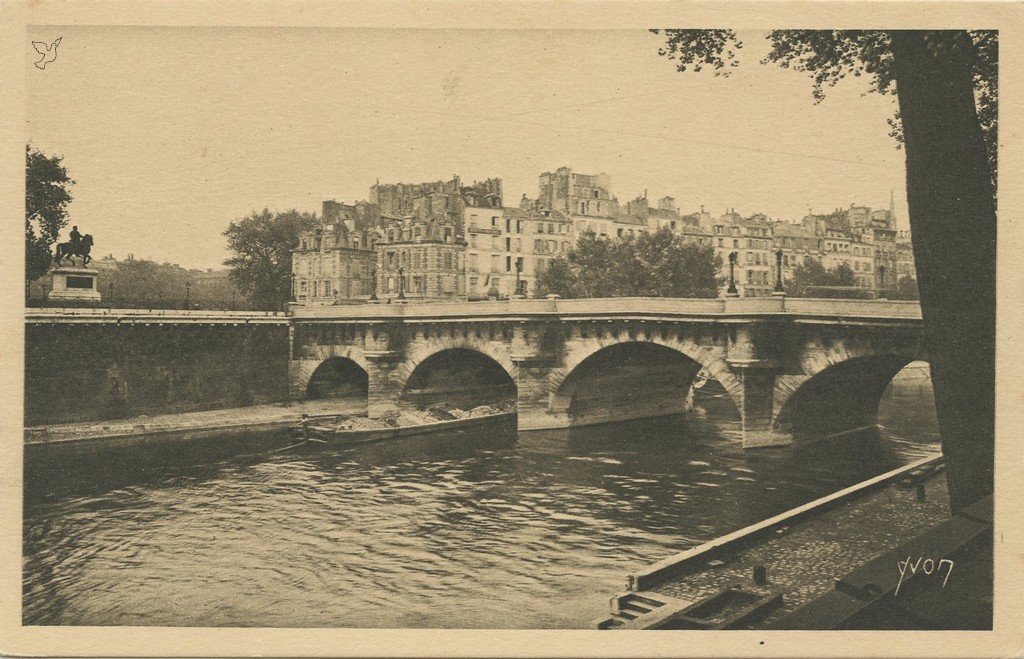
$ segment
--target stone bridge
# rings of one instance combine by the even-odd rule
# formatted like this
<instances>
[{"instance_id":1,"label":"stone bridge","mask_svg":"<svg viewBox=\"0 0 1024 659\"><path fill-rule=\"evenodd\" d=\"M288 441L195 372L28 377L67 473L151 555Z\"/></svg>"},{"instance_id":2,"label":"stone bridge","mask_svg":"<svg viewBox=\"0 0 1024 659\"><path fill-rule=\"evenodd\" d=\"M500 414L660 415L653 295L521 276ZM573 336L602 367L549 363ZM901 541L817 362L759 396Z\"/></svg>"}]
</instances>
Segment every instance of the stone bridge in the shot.
<instances>
[{"instance_id":1,"label":"stone bridge","mask_svg":"<svg viewBox=\"0 0 1024 659\"><path fill-rule=\"evenodd\" d=\"M413 303L294 308L290 324L289 387L292 398L336 394L365 396L371 418L405 405L419 406L441 400L474 404L515 397L520 429L566 427L685 412L687 396L696 376L718 380L739 411L745 447L789 442L792 433L827 434L875 424L880 397L893 376L913 360L927 360L918 303L877 300L831 300L777 297L709 299L630 298L590 299L526 299L497 302Z\"/></svg>"}]
</instances>

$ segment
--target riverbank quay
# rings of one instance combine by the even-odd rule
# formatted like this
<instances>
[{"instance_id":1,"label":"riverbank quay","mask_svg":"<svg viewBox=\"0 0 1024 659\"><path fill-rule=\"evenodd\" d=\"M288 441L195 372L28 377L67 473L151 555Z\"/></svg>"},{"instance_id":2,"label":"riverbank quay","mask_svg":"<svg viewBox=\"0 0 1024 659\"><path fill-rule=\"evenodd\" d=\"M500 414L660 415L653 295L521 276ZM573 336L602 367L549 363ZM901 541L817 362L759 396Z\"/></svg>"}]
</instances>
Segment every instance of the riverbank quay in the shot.
<instances>
[{"instance_id":1,"label":"riverbank quay","mask_svg":"<svg viewBox=\"0 0 1024 659\"><path fill-rule=\"evenodd\" d=\"M930 558L931 573L946 553L961 550L972 542L984 542L984 529L971 522L969 534L960 527L950 530L941 525L951 522L945 474L938 466L942 458L927 458L681 553L629 576L627 592L612 598L612 617L598 622L599 628L715 628L691 626L685 609L698 610L701 603L716 597L725 603L729 589L738 589L752 602L761 597L768 606L729 627L750 629L791 628L839 628L849 621L838 614L866 607L865 601L837 613L834 600L814 604L822 597L834 599L844 579L863 580L855 571L871 566L872 589L878 587L880 595L892 591L901 575L896 552L912 551L911 564ZM922 628L918 620L896 617L889 625ZM668 605L682 612L682 627L674 622ZM727 617L724 611L715 611L719 619Z\"/></svg>"},{"instance_id":2,"label":"riverbank quay","mask_svg":"<svg viewBox=\"0 0 1024 659\"><path fill-rule=\"evenodd\" d=\"M191 432L262 429L273 427L283 428L292 426L299 422L303 415L314 416L365 413L365 407L336 400L307 400L303 401L183 413L164 414L98 422L84 422L27 427L24 431L24 441L26 446L151 437Z\"/></svg>"},{"instance_id":3,"label":"riverbank quay","mask_svg":"<svg viewBox=\"0 0 1024 659\"><path fill-rule=\"evenodd\" d=\"M365 414L365 406L353 405L336 400L314 400L195 412L134 417L130 419L64 424L24 428L24 446L25 488L40 493L51 493L81 482L96 484L129 482L144 472L170 465L191 465L208 464L232 456L267 453L293 444L292 429L306 414L309 419L346 414Z\"/></svg>"}]
</instances>

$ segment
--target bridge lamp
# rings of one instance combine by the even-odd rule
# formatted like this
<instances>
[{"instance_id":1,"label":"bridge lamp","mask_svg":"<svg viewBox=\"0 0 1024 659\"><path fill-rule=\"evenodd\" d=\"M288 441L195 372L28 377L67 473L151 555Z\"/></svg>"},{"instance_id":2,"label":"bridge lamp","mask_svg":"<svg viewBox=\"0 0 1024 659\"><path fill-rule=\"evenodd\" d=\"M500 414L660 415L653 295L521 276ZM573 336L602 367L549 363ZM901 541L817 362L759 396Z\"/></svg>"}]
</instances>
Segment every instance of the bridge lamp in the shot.
<instances>
[{"instance_id":1,"label":"bridge lamp","mask_svg":"<svg viewBox=\"0 0 1024 659\"><path fill-rule=\"evenodd\" d=\"M735 266L738 256L737 252L730 252L728 256L729 266L729 285L727 289L727 295L738 295L738 291L735 284Z\"/></svg>"},{"instance_id":2,"label":"bridge lamp","mask_svg":"<svg viewBox=\"0 0 1024 659\"><path fill-rule=\"evenodd\" d=\"M397 299L402 300L406 299L404 289L404 268L400 265L397 270L399 278L398 284L399 286Z\"/></svg>"},{"instance_id":3,"label":"bridge lamp","mask_svg":"<svg viewBox=\"0 0 1024 659\"><path fill-rule=\"evenodd\" d=\"M777 275L774 290L774 294L782 294L784 293L782 269L783 253L781 247L775 254L776 259Z\"/></svg>"}]
</instances>

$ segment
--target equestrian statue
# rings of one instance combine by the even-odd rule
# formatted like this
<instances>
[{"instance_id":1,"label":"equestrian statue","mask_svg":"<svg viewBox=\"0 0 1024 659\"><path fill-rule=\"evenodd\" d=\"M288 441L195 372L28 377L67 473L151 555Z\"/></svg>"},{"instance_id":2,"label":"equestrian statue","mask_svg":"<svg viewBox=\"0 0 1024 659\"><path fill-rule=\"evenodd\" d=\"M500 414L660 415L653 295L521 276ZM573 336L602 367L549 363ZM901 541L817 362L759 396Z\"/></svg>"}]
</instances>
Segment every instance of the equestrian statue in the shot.
<instances>
[{"instance_id":1,"label":"equestrian statue","mask_svg":"<svg viewBox=\"0 0 1024 659\"><path fill-rule=\"evenodd\" d=\"M79 233L77 225L74 225L70 233L70 241L57 244L54 260L58 267L64 258L73 259L74 256L81 256L83 260L81 266L85 267L91 259L90 254L93 241L91 234L87 234L83 235Z\"/></svg>"}]
</instances>

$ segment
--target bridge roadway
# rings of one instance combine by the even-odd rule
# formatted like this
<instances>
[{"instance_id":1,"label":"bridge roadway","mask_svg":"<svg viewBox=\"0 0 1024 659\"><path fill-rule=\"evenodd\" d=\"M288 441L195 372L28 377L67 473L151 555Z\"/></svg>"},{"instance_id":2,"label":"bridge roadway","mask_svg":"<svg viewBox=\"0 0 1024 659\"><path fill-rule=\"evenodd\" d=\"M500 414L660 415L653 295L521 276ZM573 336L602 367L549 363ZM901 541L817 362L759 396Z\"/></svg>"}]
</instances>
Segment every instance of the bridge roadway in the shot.
<instances>
[{"instance_id":1,"label":"bridge roadway","mask_svg":"<svg viewBox=\"0 0 1024 659\"><path fill-rule=\"evenodd\" d=\"M365 396L369 416L378 417L403 406L485 392L516 396L521 429L574 426L685 412L690 385L699 374L719 381L739 410L745 447L790 442L791 433L838 432L875 423L880 396L893 376L910 361L926 360L919 304L905 301L780 298L673 299L669 298L518 299L506 301L373 303L316 307L294 306L289 313L86 309L30 309L25 312L28 325L90 324L103 326L176 325L287 326L289 397L312 396L325 378L341 379L350 392Z\"/></svg>"}]
</instances>

